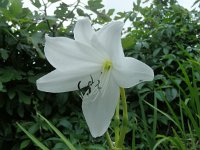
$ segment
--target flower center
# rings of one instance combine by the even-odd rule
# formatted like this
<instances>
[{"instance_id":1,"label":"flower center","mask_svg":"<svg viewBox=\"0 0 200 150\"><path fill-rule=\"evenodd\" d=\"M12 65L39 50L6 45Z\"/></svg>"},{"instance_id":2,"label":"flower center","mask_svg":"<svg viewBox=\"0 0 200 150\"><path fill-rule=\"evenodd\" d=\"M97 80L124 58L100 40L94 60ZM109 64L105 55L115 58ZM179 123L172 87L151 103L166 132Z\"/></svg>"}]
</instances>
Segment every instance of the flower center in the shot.
<instances>
[{"instance_id":1,"label":"flower center","mask_svg":"<svg viewBox=\"0 0 200 150\"><path fill-rule=\"evenodd\" d=\"M107 88L108 83L110 74L110 70L112 67L112 61L108 59L105 59L102 66L101 74L98 80L94 80L95 78L93 79L92 75L90 75L91 79L91 80L88 81L88 85L84 88L86 89L84 90L81 89L81 81L78 82L78 85L77 85L80 92L80 96L83 100L83 103L87 103L94 102L98 97L99 96L103 96ZM81 92L83 91L83 93Z\"/></svg>"},{"instance_id":2,"label":"flower center","mask_svg":"<svg viewBox=\"0 0 200 150\"><path fill-rule=\"evenodd\" d=\"M112 66L112 61L108 60L105 60L103 63L103 72L106 72L110 70Z\"/></svg>"}]
</instances>

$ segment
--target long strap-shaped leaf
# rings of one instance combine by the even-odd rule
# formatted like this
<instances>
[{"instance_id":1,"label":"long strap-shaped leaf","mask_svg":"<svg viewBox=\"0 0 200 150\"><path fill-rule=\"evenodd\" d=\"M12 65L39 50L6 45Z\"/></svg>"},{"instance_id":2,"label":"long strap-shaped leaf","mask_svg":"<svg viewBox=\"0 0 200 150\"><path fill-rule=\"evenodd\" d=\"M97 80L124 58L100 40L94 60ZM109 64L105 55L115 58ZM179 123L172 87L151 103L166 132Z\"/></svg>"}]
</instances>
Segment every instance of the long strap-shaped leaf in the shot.
<instances>
[{"instance_id":1,"label":"long strap-shaped leaf","mask_svg":"<svg viewBox=\"0 0 200 150\"><path fill-rule=\"evenodd\" d=\"M40 116L51 128L63 141L68 147L70 150L76 150L76 149L66 137L52 124L44 117L40 114L38 113L37 112L38 116Z\"/></svg>"},{"instance_id":2,"label":"long strap-shaped leaf","mask_svg":"<svg viewBox=\"0 0 200 150\"><path fill-rule=\"evenodd\" d=\"M37 146L43 150L49 150L46 146L39 141L34 135L30 133L22 126L18 123L16 123L19 128L33 141L36 145Z\"/></svg>"}]
</instances>

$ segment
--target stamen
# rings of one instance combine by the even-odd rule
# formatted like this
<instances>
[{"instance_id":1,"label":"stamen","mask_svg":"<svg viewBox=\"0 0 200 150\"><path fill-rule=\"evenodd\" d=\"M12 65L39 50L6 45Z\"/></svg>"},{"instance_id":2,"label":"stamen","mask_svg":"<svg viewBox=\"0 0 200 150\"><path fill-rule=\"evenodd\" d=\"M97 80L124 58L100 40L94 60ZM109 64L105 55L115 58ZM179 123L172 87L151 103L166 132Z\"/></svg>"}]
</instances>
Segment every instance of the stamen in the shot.
<instances>
[{"instance_id":1,"label":"stamen","mask_svg":"<svg viewBox=\"0 0 200 150\"><path fill-rule=\"evenodd\" d=\"M96 81L99 83L95 84L95 82L91 74L90 76L91 80L89 81L88 82L88 83L86 87L83 87L83 90L81 87L81 82L83 81L79 81L77 87L78 85L78 89L80 93L80 97L83 99L84 98L85 100L85 98L90 96L91 95L95 95L94 101L96 99L99 91L97 90L101 89L100 85L98 84L100 84L100 80ZM95 88L96 87L98 88Z\"/></svg>"},{"instance_id":2,"label":"stamen","mask_svg":"<svg viewBox=\"0 0 200 150\"><path fill-rule=\"evenodd\" d=\"M88 90L87 94L88 96L91 92L91 89L92 83L90 80L88 83Z\"/></svg>"},{"instance_id":3,"label":"stamen","mask_svg":"<svg viewBox=\"0 0 200 150\"><path fill-rule=\"evenodd\" d=\"M97 83L93 81L93 83L92 85L91 83L92 81L89 81L88 83L88 87L86 88L88 88L84 95L83 96L83 102L86 103L94 102L98 97L99 96L101 87L100 86L100 80L97 80Z\"/></svg>"},{"instance_id":4,"label":"stamen","mask_svg":"<svg viewBox=\"0 0 200 150\"><path fill-rule=\"evenodd\" d=\"M109 82L108 83L109 80L111 71L109 71L106 73L104 72L101 77L100 80L102 84L101 85L102 89L101 92L102 92L101 96L104 96L105 93Z\"/></svg>"},{"instance_id":5,"label":"stamen","mask_svg":"<svg viewBox=\"0 0 200 150\"><path fill-rule=\"evenodd\" d=\"M94 83L92 75L90 75L92 83L93 84Z\"/></svg>"},{"instance_id":6,"label":"stamen","mask_svg":"<svg viewBox=\"0 0 200 150\"><path fill-rule=\"evenodd\" d=\"M79 81L78 84L78 90L81 91L80 85L81 81Z\"/></svg>"},{"instance_id":7,"label":"stamen","mask_svg":"<svg viewBox=\"0 0 200 150\"><path fill-rule=\"evenodd\" d=\"M80 96L82 100L83 96L83 95L81 91L80 85L81 81L79 81L77 87L78 85L78 89L80 93L79 97Z\"/></svg>"},{"instance_id":8,"label":"stamen","mask_svg":"<svg viewBox=\"0 0 200 150\"><path fill-rule=\"evenodd\" d=\"M100 84L100 80L98 80L98 83L94 86L97 87L99 88L97 89L101 89Z\"/></svg>"},{"instance_id":9,"label":"stamen","mask_svg":"<svg viewBox=\"0 0 200 150\"><path fill-rule=\"evenodd\" d=\"M83 103L91 103L95 101L100 97L98 96L104 96L105 93L107 89L107 87L109 83L109 81L111 70L110 70L112 66L112 62L110 60L106 60L103 65L103 68L101 72L100 76L98 80L94 80L91 74L90 76L91 80L89 80L87 86L86 85L85 90L83 89L85 92L83 92L82 97ZM80 91L80 80L78 84L78 88Z\"/></svg>"}]
</instances>

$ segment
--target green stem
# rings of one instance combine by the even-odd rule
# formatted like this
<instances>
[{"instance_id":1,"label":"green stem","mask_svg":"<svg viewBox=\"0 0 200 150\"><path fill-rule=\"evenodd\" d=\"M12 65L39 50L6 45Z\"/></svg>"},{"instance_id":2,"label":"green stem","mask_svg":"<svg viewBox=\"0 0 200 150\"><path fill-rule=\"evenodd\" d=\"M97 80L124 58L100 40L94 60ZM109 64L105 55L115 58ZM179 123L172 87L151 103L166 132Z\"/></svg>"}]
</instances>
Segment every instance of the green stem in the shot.
<instances>
[{"instance_id":1,"label":"green stem","mask_svg":"<svg viewBox=\"0 0 200 150\"><path fill-rule=\"evenodd\" d=\"M106 139L110 149L112 150L113 148L113 144L109 134L107 130L106 132Z\"/></svg>"},{"instance_id":2,"label":"green stem","mask_svg":"<svg viewBox=\"0 0 200 150\"><path fill-rule=\"evenodd\" d=\"M116 144L119 140L119 130L120 120L119 115L119 111L120 97L119 99L116 107L115 116L115 125L114 129L115 133L115 142Z\"/></svg>"},{"instance_id":3,"label":"green stem","mask_svg":"<svg viewBox=\"0 0 200 150\"><path fill-rule=\"evenodd\" d=\"M120 132L120 136L119 140L116 145L117 147L122 148L123 146L124 141L126 133L127 133L128 125L128 118L127 105L125 91L123 88L120 88L120 93L122 101L123 111L122 128L121 126Z\"/></svg>"}]
</instances>

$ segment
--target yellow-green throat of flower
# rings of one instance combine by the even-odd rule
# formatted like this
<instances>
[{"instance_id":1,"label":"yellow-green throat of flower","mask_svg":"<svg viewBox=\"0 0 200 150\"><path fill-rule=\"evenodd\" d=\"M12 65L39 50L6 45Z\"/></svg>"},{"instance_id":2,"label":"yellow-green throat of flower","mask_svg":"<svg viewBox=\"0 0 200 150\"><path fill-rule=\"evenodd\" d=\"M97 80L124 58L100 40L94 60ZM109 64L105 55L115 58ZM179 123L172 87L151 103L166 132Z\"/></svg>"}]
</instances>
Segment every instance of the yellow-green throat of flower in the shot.
<instances>
[{"instance_id":1,"label":"yellow-green throat of flower","mask_svg":"<svg viewBox=\"0 0 200 150\"><path fill-rule=\"evenodd\" d=\"M110 60L105 60L103 63L103 72L105 72L109 71L112 67L112 61Z\"/></svg>"}]
</instances>

